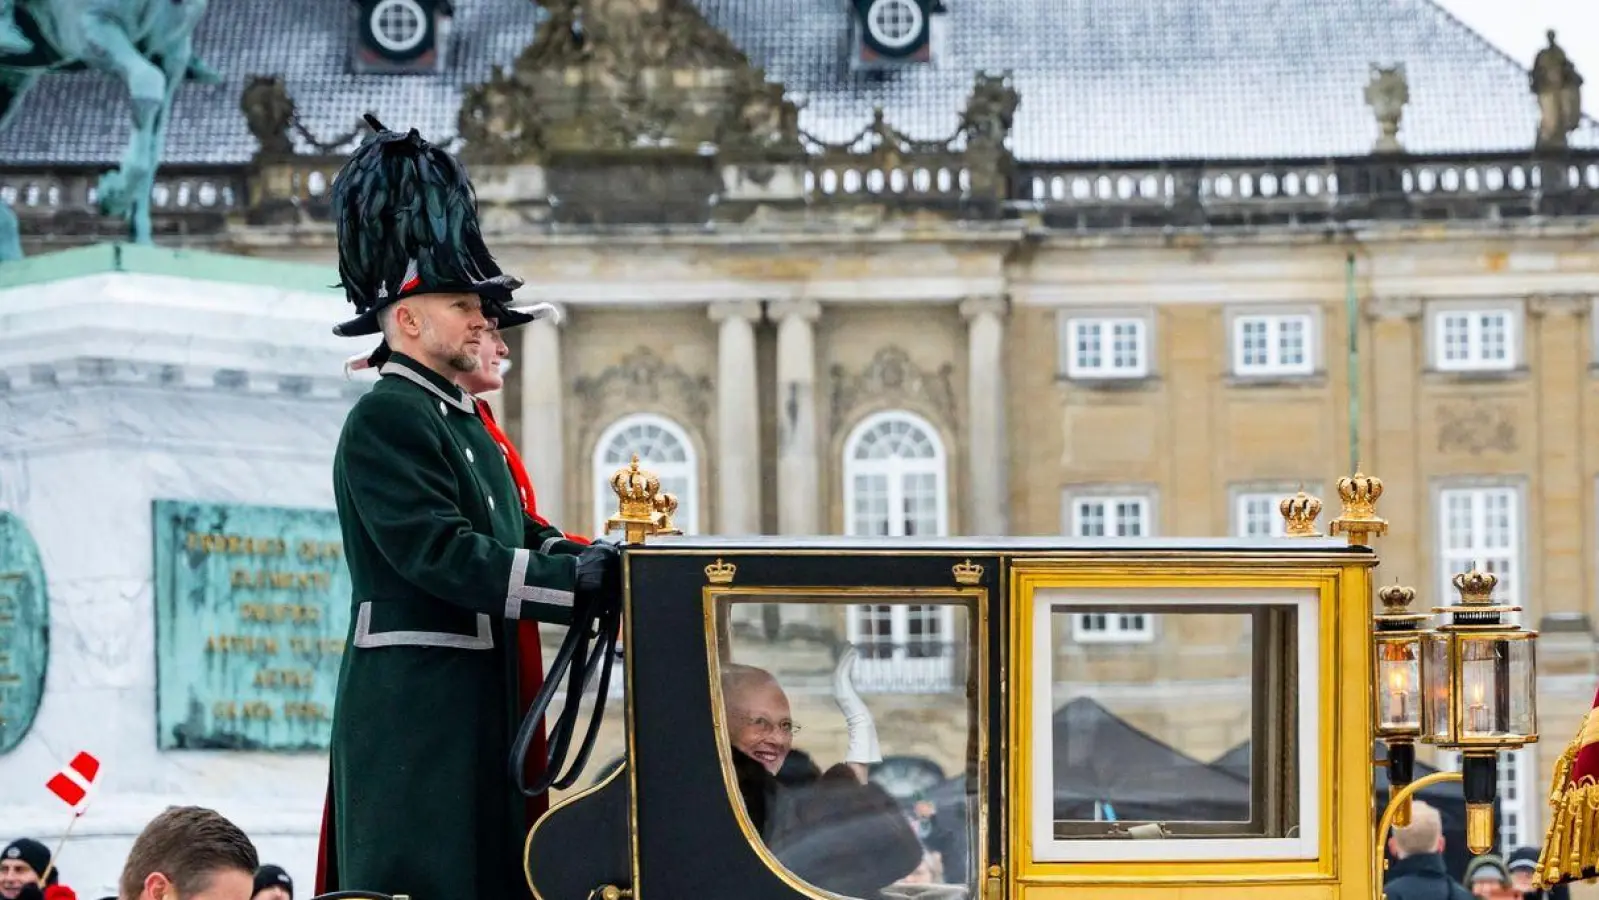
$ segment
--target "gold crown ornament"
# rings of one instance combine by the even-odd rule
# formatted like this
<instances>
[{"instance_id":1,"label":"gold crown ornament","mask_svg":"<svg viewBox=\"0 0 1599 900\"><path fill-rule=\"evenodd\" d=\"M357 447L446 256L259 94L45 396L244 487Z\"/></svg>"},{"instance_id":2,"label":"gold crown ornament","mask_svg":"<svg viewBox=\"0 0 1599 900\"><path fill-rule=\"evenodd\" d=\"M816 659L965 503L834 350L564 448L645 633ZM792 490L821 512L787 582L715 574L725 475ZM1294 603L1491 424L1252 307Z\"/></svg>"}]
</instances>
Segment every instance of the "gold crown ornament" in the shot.
<instances>
[{"instance_id":1,"label":"gold crown ornament","mask_svg":"<svg viewBox=\"0 0 1599 900\"><path fill-rule=\"evenodd\" d=\"M1347 534L1349 545L1370 546L1370 537L1386 535L1388 523L1376 515L1376 503L1384 491L1380 478L1363 474L1357 465L1356 474L1338 479L1337 487L1342 503L1341 515L1332 521L1329 531L1330 535Z\"/></svg>"},{"instance_id":2,"label":"gold crown ornament","mask_svg":"<svg viewBox=\"0 0 1599 900\"><path fill-rule=\"evenodd\" d=\"M958 584L969 585L975 585L979 583L985 568L979 564L974 564L968 559L952 567L952 573Z\"/></svg>"},{"instance_id":3,"label":"gold crown ornament","mask_svg":"<svg viewBox=\"0 0 1599 900\"><path fill-rule=\"evenodd\" d=\"M618 499L618 511L616 515L608 519L605 526L607 532L617 528L623 529L626 543L637 543L657 530L656 499L659 492L659 479L652 473L640 469L639 458L635 453L629 466L617 471L610 480L610 484Z\"/></svg>"},{"instance_id":4,"label":"gold crown ornament","mask_svg":"<svg viewBox=\"0 0 1599 900\"><path fill-rule=\"evenodd\" d=\"M1279 510L1285 521L1285 537L1319 537L1320 533L1316 527L1316 520L1323 508L1322 501L1316 497L1305 493L1302 488L1292 497L1284 498L1279 505Z\"/></svg>"},{"instance_id":5,"label":"gold crown ornament","mask_svg":"<svg viewBox=\"0 0 1599 900\"><path fill-rule=\"evenodd\" d=\"M728 563L718 557L714 563L706 566L704 570L708 580L712 584L732 584L737 567L732 563Z\"/></svg>"},{"instance_id":6,"label":"gold crown ornament","mask_svg":"<svg viewBox=\"0 0 1599 900\"><path fill-rule=\"evenodd\" d=\"M1378 596L1386 614L1402 614L1407 612L1410 605L1414 600L1416 591L1412 588L1396 584L1379 589Z\"/></svg>"},{"instance_id":7,"label":"gold crown ornament","mask_svg":"<svg viewBox=\"0 0 1599 900\"><path fill-rule=\"evenodd\" d=\"M684 532L676 526L672 518L680 505L676 495L668 492L662 492L655 496L653 505L658 517L654 533L668 535L680 535Z\"/></svg>"}]
</instances>

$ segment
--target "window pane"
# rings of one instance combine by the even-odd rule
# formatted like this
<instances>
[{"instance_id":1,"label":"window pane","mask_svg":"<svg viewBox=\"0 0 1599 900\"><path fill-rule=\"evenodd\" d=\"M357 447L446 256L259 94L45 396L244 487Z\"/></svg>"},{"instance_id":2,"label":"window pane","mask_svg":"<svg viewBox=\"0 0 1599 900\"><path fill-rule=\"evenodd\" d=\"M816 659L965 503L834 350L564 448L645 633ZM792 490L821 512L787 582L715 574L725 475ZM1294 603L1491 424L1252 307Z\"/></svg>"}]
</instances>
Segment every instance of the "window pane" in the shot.
<instances>
[{"instance_id":1,"label":"window pane","mask_svg":"<svg viewBox=\"0 0 1599 900\"><path fill-rule=\"evenodd\" d=\"M979 785L965 776L977 766L976 684L969 608L959 603L885 595L868 604L723 600L717 617L735 622L751 618L739 608L753 605L789 626L775 638L719 627L718 633L731 634L730 646L720 647L722 712L728 750L742 792L730 802L742 804L753 828L780 864L811 887L862 900L895 896L895 885L946 885L975 895L980 874L975 868ZM854 645L860 654L844 667L852 684L842 703L834 691L843 647ZM875 734L877 757L863 754Z\"/></svg>"},{"instance_id":2,"label":"window pane","mask_svg":"<svg viewBox=\"0 0 1599 900\"><path fill-rule=\"evenodd\" d=\"M1049 701L1047 785L1035 787L1035 797L1049 797L1054 809L1052 832L1034 835L1034 845L1133 840L1132 829L1156 828L1169 839L1231 840L1258 839L1293 845L1283 855L1313 857L1317 848L1303 836L1315 821L1313 804L1318 778L1305 765L1314 765L1316 745L1301 723L1299 674L1314 655L1302 655L1301 622L1314 622L1315 599L1240 603L1237 598L1151 603L1117 607L1113 590L1090 598L1064 590L1039 599L1048 605L1051 628L1034 640L1034 652L1049 654L1048 683L1035 686L1034 695ZM1124 628L1141 628L1153 615L1161 617L1163 632L1157 644L1110 659L1061 636L1064 630L1110 619Z\"/></svg>"},{"instance_id":3,"label":"window pane","mask_svg":"<svg viewBox=\"0 0 1599 900\"><path fill-rule=\"evenodd\" d=\"M1285 367L1302 367L1306 361L1305 350L1305 328L1306 320L1302 317L1286 317L1279 322L1279 337L1278 342L1279 364Z\"/></svg>"},{"instance_id":4,"label":"window pane","mask_svg":"<svg viewBox=\"0 0 1599 900\"><path fill-rule=\"evenodd\" d=\"M1076 323L1074 328L1076 360L1078 367L1086 369L1099 369L1103 364L1102 353L1100 347L1100 329L1098 323Z\"/></svg>"}]
</instances>

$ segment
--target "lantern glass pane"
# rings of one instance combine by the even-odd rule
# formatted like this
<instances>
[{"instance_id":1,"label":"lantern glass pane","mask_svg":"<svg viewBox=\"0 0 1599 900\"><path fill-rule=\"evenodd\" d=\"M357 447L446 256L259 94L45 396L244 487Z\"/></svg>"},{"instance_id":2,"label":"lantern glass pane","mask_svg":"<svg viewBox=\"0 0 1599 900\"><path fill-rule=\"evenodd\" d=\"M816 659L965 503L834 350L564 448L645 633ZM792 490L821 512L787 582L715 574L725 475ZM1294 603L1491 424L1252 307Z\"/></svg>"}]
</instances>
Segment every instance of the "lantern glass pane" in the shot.
<instances>
[{"instance_id":1,"label":"lantern glass pane","mask_svg":"<svg viewBox=\"0 0 1599 900\"><path fill-rule=\"evenodd\" d=\"M1423 640L1425 692L1427 700L1424 710L1423 734L1437 741L1449 740L1450 734L1450 686L1449 643L1447 637L1442 635L1426 635Z\"/></svg>"},{"instance_id":2,"label":"lantern glass pane","mask_svg":"<svg viewBox=\"0 0 1599 900\"><path fill-rule=\"evenodd\" d=\"M1507 732L1528 737L1537 733L1535 694L1536 688L1536 644L1532 639L1502 641L1508 660L1508 695Z\"/></svg>"},{"instance_id":3,"label":"lantern glass pane","mask_svg":"<svg viewBox=\"0 0 1599 900\"><path fill-rule=\"evenodd\" d=\"M1421 721L1421 703L1422 691L1419 641L1413 638L1400 640L1379 641L1377 645L1378 657L1378 721L1380 729L1419 729Z\"/></svg>"},{"instance_id":4,"label":"lantern glass pane","mask_svg":"<svg viewBox=\"0 0 1599 900\"><path fill-rule=\"evenodd\" d=\"M1490 637L1459 635L1461 664L1461 691L1459 701L1461 738L1492 738L1509 734L1509 721L1511 688L1507 642Z\"/></svg>"}]
</instances>

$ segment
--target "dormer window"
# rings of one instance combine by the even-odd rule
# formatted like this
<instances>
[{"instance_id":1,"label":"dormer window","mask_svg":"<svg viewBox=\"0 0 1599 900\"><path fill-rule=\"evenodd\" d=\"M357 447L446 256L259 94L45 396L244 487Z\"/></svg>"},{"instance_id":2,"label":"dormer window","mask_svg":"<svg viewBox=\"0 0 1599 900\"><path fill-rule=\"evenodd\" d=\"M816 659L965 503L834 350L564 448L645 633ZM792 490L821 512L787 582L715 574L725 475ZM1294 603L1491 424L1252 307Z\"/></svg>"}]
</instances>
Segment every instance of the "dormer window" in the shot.
<instances>
[{"instance_id":1,"label":"dormer window","mask_svg":"<svg viewBox=\"0 0 1599 900\"><path fill-rule=\"evenodd\" d=\"M442 68L447 27L453 9L447 0L356 0L358 7L352 59L352 70L361 73L401 74L437 72Z\"/></svg>"},{"instance_id":2,"label":"dormer window","mask_svg":"<svg viewBox=\"0 0 1599 900\"><path fill-rule=\"evenodd\" d=\"M399 56L406 56L416 50L427 38L429 29L427 13L416 0L378 0L368 14L368 29L374 42L385 52Z\"/></svg>"}]
</instances>

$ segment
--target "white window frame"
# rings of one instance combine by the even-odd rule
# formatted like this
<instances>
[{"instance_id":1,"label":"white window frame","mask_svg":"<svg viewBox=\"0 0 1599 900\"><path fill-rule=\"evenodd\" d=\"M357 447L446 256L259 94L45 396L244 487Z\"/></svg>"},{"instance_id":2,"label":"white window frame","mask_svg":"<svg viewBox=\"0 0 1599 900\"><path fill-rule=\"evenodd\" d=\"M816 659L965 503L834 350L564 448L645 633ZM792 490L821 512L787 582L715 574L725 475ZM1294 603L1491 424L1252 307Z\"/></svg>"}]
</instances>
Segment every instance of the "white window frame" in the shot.
<instances>
[{"instance_id":1,"label":"white window frame","mask_svg":"<svg viewBox=\"0 0 1599 900\"><path fill-rule=\"evenodd\" d=\"M673 517L674 524L686 534L698 534L700 519L699 462L695 446L685 429L671 419L652 413L637 413L624 416L611 423L596 440L590 460L596 534L606 534L605 521L614 514L616 500L610 481L618 469L630 465L631 458L617 462L607 454L608 449L625 431L640 426L652 426L658 428L683 448L684 461L661 461L640 457L640 467L653 473L662 481L664 491L669 480L681 479L685 486L681 492L676 492L679 505Z\"/></svg>"},{"instance_id":2,"label":"white window frame","mask_svg":"<svg viewBox=\"0 0 1599 900\"><path fill-rule=\"evenodd\" d=\"M1514 370L1519 364L1523 325L1522 312L1518 304L1440 304L1430 310L1428 320L1431 333L1432 367L1441 372L1489 372ZM1505 356L1501 359L1486 358L1484 354L1483 337L1484 320L1492 316L1502 316L1504 320ZM1460 359L1449 359L1447 354L1450 319L1464 319L1466 325L1467 355Z\"/></svg>"},{"instance_id":3,"label":"white window frame","mask_svg":"<svg viewBox=\"0 0 1599 900\"><path fill-rule=\"evenodd\" d=\"M1140 379L1148 376L1150 369L1151 342L1150 337L1151 326L1148 317L1133 315L1069 315L1064 318L1062 339L1066 376L1075 379ZM1132 325L1137 343L1137 362L1129 367L1115 365L1114 329ZM1080 333L1089 328L1097 328L1100 344L1100 364L1087 367L1081 363L1078 350Z\"/></svg>"},{"instance_id":4,"label":"white window frame","mask_svg":"<svg viewBox=\"0 0 1599 900\"><path fill-rule=\"evenodd\" d=\"M1455 605L1460 596L1452 581L1455 575L1480 566L1494 573L1498 581L1493 595L1499 604L1519 604L1523 596L1522 588L1526 563L1524 548L1524 507L1521 486L1495 482L1478 484L1453 482L1440 484L1434 498L1438 596L1442 599L1441 605ZM1481 545L1489 501L1506 500L1510 513L1509 548L1486 548ZM1471 508L1471 547L1449 547L1448 505L1454 498L1468 498ZM1506 620L1519 624L1526 614L1525 610L1521 613L1508 615Z\"/></svg>"},{"instance_id":5,"label":"white window frame","mask_svg":"<svg viewBox=\"0 0 1599 900\"><path fill-rule=\"evenodd\" d=\"M1030 710L1033 742L1032 783L1024 788L1031 794L1031 859L1040 862L1196 860L1318 859L1319 855L1320 793L1324 761L1319 756L1322 710L1319 689L1321 638L1319 592L1313 589L1288 591L1272 589L1195 589L1061 588L1036 590L1033 599L1032 670L1033 700ZM1097 604L1120 607L1196 603L1227 605L1291 604L1297 608L1298 662L1299 834L1292 838L1184 838L1153 841L1062 840L1054 837L1053 731L1055 650L1052 633L1053 607Z\"/></svg>"},{"instance_id":6,"label":"white window frame","mask_svg":"<svg viewBox=\"0 0 1599 900\"><path fill-rule=\"evenodd\" d=\"M936 517L936 536L947 536L949 499L948 456L939 433L925 418L904 410L887 410L867 416L851 431L844 444L842 459L844 506L844 530L846 535L857 536L855 508L855 475L881 474L887 477L890 511L896 508L895 499L901 501L898 507L903 508L904 492L904 476L915 474L931 474L935 475ZM858 445L864 436L882 425L896 420L909 424L921 431L932 445L934 455L929 459L860 460L855 458ZM896 517L890 512L887 537L906 537L903 517Z\"/></svg>"},{"instance_id":7,"label":"white window frame","mask_svg":"<svg viewBox=\"0 0 1599 900\"><path fill-rule=\"evenodd\" d=\"M1141 538L1153 536L1155 508L1153 497L1147 492L1131 491L1117 491L1102 493L1068 493L1065 499L1067 533L1072 537L1093 540L1120 539L1121 535L1084 535L1083 506L1094 504L1102 505L1108 531L1112 526L1113 508L1119 504L1134 503L1139 507L1140 534L1132 537ZM1142 615L1140 623L1135 624L1127 614L1109 613L1104 628L1090 628L1084 616L1074 617L1072 621L1073 640L1082 643L1148 643L1154 639L1154 622L1150 615Z\"/></svg>"},{"instance_id":8,"label":"white window frame","mask_svg":"<svg viewBox=\"0 0 1599 900\"><path fill-rule=\"evenodd\" d=\"M907 476L933 474L935 481L935 537L947 536L949 529L949 493L948 456L939 432L927 419L906 410L886 410L867 416L850 431L842 451L844 534L858 535L856 509L856 476L879 475L885 478L889 511L887 538L907 537L904 515L894 516L893 509L903 509L906 494L904 481ZM910 643L909 604L890 604L890 639L895 649L887 659L858 658L855 669L857 687L863 691L898 690L895 686L909 682L920 683L939 690L955 683L955 606L938 605L937 623L942 637L943 651L931 657L911 658L904 649ZM926 458L857 459L856 455L863 437L886 424L897 422L912 426L930 443L933 456ZM846 635L852 643L860 641L864 632L862 618L872 605L851 605L846 612Z\"/></svg>"},{"instance_id":9,"label":"white window frame","mask_svg":"<svg viewBox=\"0 0 1599 900\"><path fill-rule=\"evenodd\" d=\"M1315 371L1318 334L1315 317L1308 313L1262 312L1239 313L1232 317L1232 343L1233 371L1235 375L1249 377L1293 377L1309 375ZM1265 325L1267 358L1264 362L1252 363L1245 360L1244 330L1249 324L1261 324ZM1281 359L1281 341L1284 328L1290 322L1300 324L1303 346L1300 361L1288 363Z\"/></svg>"},{"instance_id":10,"label":"white window frame","mask_svg":"<svg viewBox=\"0 0 1599 900\"><path fill-rule=\"evenodd\" d=\"M1277 538L1286 536L1286 524L1280 512L1279 507L1283 496L1279 493L1260 491L1237 492L1233 500L1233 523L1232 532L1234 536L1249 539ZM1252 511L1249 507L1262 502L1266 503L1267 530L1265 534L1249 534L1247 528Z\"/></svg>"}]
</instances>

